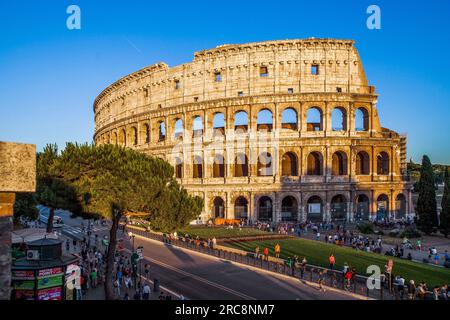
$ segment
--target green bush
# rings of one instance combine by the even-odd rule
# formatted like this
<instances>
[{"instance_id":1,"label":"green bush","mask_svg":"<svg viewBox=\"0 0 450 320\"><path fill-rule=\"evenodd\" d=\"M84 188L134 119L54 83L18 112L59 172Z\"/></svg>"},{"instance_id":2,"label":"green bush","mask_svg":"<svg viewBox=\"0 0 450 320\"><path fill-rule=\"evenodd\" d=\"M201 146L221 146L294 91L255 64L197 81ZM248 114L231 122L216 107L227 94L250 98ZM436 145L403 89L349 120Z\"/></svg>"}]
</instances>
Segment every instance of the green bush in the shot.
<instances>
[{"instance_id":1,"label":"green bush","mask_svg":"<svg viewBox=\"0 0 450 320\"><path fill-rule=\"evenodd\" d=\"M359 223L357 227L360 232L364 234L373 234L374 232L374 228L372 223L361 223L360 225Z\"/></svg>"},{"instance_id":2,"label":"green bush","mask_svg":"<svg viewBox=\"0 0 450 320\"><path fill-rule=\"evenodd\" d=\"M407 238L420 238L422 235L420 231L414 227L408 227L401 233L400 237L402 238L406 237Z\"/></svg>"}]
</instances>

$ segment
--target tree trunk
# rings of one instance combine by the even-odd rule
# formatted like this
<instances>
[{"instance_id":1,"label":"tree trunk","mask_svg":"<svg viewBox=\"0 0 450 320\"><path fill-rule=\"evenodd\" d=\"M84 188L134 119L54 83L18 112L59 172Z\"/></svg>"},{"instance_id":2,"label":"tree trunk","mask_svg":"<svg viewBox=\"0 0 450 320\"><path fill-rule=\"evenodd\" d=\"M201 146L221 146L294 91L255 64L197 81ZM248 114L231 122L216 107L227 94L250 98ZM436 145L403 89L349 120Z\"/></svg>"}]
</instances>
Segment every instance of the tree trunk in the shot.
<instances>
[{"instance_id":1,"label":"tree trunk","mask_svg":"<svg viewBox=\"0 0 450 320\"><path fill-rule=\"evenodd\" d=\"M119 222L122 215L122 212L117 214L113 214L112 225L110 231L110 235L109 244L106 257L105 283L105 296L106 300L115 300L115 295L113 283L114 279L114 259L117 241L117 231L119 226Z\"/></svg>"},{"instance_id":2,"label":"tree trunk","mask_svg":"<svg viewBox=\"0 0 450 320\"><path fill-rule=\"evenodd\" d=\"M52 233L53 231L54 212L54 208L52 207L49 208L49 213L47 225L47 233Z\"/></svg>"}]
</instances>

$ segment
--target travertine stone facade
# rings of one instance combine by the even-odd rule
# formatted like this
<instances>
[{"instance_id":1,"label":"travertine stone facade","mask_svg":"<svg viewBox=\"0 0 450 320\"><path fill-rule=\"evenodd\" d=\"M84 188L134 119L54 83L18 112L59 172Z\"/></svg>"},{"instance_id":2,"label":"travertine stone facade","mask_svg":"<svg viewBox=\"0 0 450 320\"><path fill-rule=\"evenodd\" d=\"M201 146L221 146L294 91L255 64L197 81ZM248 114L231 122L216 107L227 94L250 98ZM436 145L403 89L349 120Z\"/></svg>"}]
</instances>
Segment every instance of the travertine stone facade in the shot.
<instances>
[{"instance_id":1,"label":"travertine stone facade","mask_svg":"<svg viewBox=\"0 0 450 320\"><path fill-rule=\"evenodd\" d=\"M5 300L10 298L11 271L11 237L13 209L15 198L15 192L34 192L36 185L36 147L32 145L4 142L0 142L0 300Z\"/></svg>"},{"instance_id":2,"label":"travertine stone facade","mask_svg":"<svg viewBox=\"0 0 450 320\"><path fill-rule=\"evenodd\" d=\"M374 87L369 85L353 41L330 39L304 39L220 46L214 49L197 52L192 62L170 68L163 62L145 68L123 78L106 88L95 100L95 142L120 144L166 159L174 165L177 178L190 192L204 197L205 205L202 220L217 217L236 218L243 217L254 220L322 221L404 217L414 211L411 205L411 186L406 176L406 138L380 125L376 107L377 97Z\"/></svg>"}]
</instances>

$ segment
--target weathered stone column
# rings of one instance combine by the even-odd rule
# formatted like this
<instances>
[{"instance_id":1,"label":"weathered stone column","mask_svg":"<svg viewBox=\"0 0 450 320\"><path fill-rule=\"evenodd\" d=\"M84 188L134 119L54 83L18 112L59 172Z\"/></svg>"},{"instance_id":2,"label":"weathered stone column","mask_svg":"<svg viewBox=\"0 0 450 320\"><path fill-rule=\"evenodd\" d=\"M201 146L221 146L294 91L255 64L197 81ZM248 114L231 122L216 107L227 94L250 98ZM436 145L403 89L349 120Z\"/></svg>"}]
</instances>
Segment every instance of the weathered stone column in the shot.
<instances>
[{"instance_id":1,"label":"weathered stone column","mask_svg":"<svg viewBox=\"0 0 450 320\"><path fill-rule=\"evenodd\" d=\"M15 198L15 192L34 192L36 185L36 149L34 145L0 142L0 300L6 300L10 299L11 283L11 265L12 261L11 252L11 238L13 210Z\"/></svg>"},{"instance_id":2,"label":"weathered stone column","mask_svg":"<svg viewBox=\"0 0 450 320\"><path fill-rule=\"evenodd\" d=\"M0 300L6 300L10 298L11 267L11 242L12 220L13 210L15 195L14 193L4 193L0 192Z\"/></svg>"}]
</instances>

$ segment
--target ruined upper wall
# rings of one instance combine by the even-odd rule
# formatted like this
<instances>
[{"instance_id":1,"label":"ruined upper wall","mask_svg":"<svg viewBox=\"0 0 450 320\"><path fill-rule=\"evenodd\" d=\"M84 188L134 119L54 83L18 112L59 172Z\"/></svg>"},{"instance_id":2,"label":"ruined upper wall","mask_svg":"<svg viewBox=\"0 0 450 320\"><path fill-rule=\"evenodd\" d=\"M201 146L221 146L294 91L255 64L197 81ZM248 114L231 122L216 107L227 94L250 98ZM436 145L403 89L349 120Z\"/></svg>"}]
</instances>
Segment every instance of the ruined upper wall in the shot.
<instances>
[{"instance_id":1,"label":"ruined upper wall","mask_svg":"<svg viewBox=\"0 0 450 320\"><path fill-rule=\"evenodd\" d=\"M5 142L0 142L0 192L34 192L36 187L36 149L35 145L15 143Z\"/></svg>"},{"instance_id":2,"label":"ruined upper wall","mask_svg":"<svg viewBox=\"0 0 450 320\"><path fill-rule=\"evenodd\" d=\"M375 91L368 84L358 53L352 40L318 39L307 39L303 40L292 40L272 41L235 45L224 45L213 49L196 52L192 62L169 68L167 64L161 63L147 67L123 78L106 88L96 99L94 105L96 127L98 128L123 117L157 109L191 102L221 99L237 97L240 92L245 96L254 95L322 92L335 92L371 94ZM311 65L317 65L320 73L316 75L311 74ZM267 76L260 76L261 67L266 67L268 72ZM216 73L220 73L221 81L216 81Z\"/></svg>"}]
</instances>

